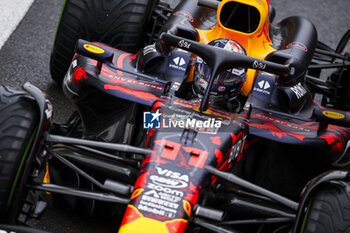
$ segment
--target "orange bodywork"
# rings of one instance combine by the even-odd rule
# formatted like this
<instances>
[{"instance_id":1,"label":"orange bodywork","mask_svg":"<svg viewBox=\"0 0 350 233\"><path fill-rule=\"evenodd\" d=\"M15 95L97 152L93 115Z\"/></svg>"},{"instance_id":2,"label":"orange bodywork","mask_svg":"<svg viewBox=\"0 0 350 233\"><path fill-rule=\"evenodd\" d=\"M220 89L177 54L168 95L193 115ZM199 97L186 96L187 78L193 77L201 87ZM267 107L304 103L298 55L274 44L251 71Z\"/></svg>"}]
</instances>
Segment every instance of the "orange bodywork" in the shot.
<instances>
[{"instance_id":1,"label":"orange bodywork","mask_svg":"<svg viewBox=\"0 0 350 233\"><path fill-rule=\"evenodd\" d=\"M119 233L156 233L154 232L161 233L171 233L184 232L187 226L188 222L189 221L181 219L177 219L166 221L160 221L153 219L145 217L137 210L137 208L132 205L128 205L127 209L124 216L123 221L119 230Z\"/></svg>"},{"instance_id":2,"label":"orange bodywork","mask_svg":"<svg viewBox=\"0 0 350 233\"><path fill-rule=\"evenodd\" d=\"M268 0L223 0L219 6L217 12L217 23L212 29L208 30L203 30L197 29L200 37L200 42L207 44L212 41L219 38L224 38L231 39L239 43L246 51L247 55L261 59L265 59L267 55L276 50L271 46L272 44L269 35L269 4ZM237 2L255 7L259 11L261 19L259 24L257 28L254 32L250 33L245 33L227 28L222 25L220 21L220 16L223 6L228 2L233 2ZM241 90L244 95L248 95L251 90L257 73L255 70L249 69L247 73L247 79L243 85Z\"/></svg>"}]
</instances>

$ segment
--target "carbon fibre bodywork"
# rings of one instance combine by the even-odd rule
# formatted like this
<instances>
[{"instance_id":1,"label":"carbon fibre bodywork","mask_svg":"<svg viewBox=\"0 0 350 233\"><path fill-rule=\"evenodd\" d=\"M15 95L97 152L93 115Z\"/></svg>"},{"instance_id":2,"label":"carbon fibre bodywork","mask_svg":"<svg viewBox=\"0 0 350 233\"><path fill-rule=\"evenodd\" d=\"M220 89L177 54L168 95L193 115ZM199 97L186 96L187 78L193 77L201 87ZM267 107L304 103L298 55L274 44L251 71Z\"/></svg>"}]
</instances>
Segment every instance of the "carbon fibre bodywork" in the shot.
<instances>
[{"instance_id":1,"label":"carbon fibre bodywork","mask_svg":"<svg viewBox=\"0 0 350 233\"><path fill-rule=\"evenodd\" d=\"M258 140L265 140L291 146L308 151L313 150L319 159L334 163L348 157L347 144L350 132L348 128L320 123L322 117L314 113L321 109L322 114L339 114L347 119L347 113L323 108L313 102L311 92L300 84L278 85L278 76L264 71L258 72L251 92L247 99L241 113L231 113L211 106L204 112L200 111L200 103L177 97L173 87L178 80L180 88L186 80L184 76L177 76L170 73L175 80L166 80L166 74L151 75L138 71L137 65L141 55L134 55L115 50L102 44L95 44L99 49L113 52L113 60L109 63L102 63L100 68L97 61L77 53L65 80L64 90L83 110L87 107L79 104L90 93L94 93L92 97L100 100L90 88L95 88L113 97L143 105L153 112L162 112L162 128L149 130L145 137L145 145L153 151L141 164L139 176L137 180L121 225L120 232L135 232L141 225L146 229L151 230L157 222L160 231L166 229L170 232L184 232L191 218L194 207L200 203L208 186L217 187L217 177L210 177L205 167L213 167L221 171L231 171L237 169ZM167 119L182 121L181 117L190 117L193 127L175 126L170 128L166 126ZM196 121L208 121L212 127L203 131L194 125ZM215 129L214 122L220 122L220 126ZM168 66L169 59L161 59ZM91 117L81 113L83 119ZM85 41L80 41L81 44L91 44ZM187 42L193 44L193 40ZM159 66L163 66L160 61Z\"/></svg>"},{"instance_id":2,"label":"carbon fibre bodywork","mask_svg":"<svg viewBox=\"0 0 350 233\"><path fill-rule=\"evenodd\" d=\"M314 76L310 78L309 67L318 67L314 60L317 53L344 60L340 69L348 70L349 58L331 51L319 51L316 30L311 22L301 17L290 17L275 25L270 24L269 17L271 13L269 1L224 0L220 3L213 1L200 1L199 7L195 1L182 1L176 8L162 30L156 43L148 45L134 55L97 42L78 41L75 55L63 82L63 91L76 105L78 112L65 124L39 130L43 148L41 153L50 155L50 168L46 168L46 177L43 183L31 182L27 187L31 189L73 196L67 201L75 208L78 204L77 197L92 200L85 205L91 214L94 210L96 200L118 204L115 208L121 212L119 232L199 232L205 229L218 232L298 232L305 213L305 207L313 192L324 183L335 179L348 180L348 173L339 171L324 173L307 184L309 180L322 173L336 168L346 169L350 162L349 140L350 136L350 113L321 106L312 101L318 89L306 81L320 83ZM218 104L213 99L210 90L218 73L237 67L247 68L247 79L238 95L231 99L226 99ZM211 71L204 96L194 96L192 89L194 63L198 55L207 63ZM247 56L222 50L205 44L222 36L233 39L246 46ZM254 17L253 27L238 24L229 17L221 16L236 7L259 12L259 21ZM159 118L159 126L145 123L145 113L154 114L152 120ZM37 101L43 107L43 96ZM302 202L297 202L302 192ZM217 19L213 20L213 15L218 14Z\"/></svg>"}]
</instances>

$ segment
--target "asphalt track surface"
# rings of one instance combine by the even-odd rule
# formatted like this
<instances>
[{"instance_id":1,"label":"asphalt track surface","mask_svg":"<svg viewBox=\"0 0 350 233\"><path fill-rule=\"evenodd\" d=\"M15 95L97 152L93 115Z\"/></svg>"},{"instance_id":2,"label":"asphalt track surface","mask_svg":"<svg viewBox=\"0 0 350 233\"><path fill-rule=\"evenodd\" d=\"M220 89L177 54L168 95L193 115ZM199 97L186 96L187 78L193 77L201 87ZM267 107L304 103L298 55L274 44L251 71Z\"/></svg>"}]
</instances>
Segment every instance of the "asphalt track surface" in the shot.
<instances>
[{"instance_id":1,"label":"asphalt track surface","mask_svg":"<svg viewBox=\"0 0 350 233\"><path fill-rule=\"evenodd\" d=\"M24 83L29 81L37 86L48 94L54 106L54 122L64 122L72 111L73 107L63 95L59 87L51 80L49 70L49 61L50 53L61 8L63 4L64 0L35 0L23 19L0 50L0 84L7 85L18 89ZM319 39L334 48L342 36L350 27L350 0L270 0L271 4L275 7L277 14L275 22L292 15L300 15L309 18L315 25L318 31ZM36 227L47 230L51 232L64 232L69 233L116 232L117 227L111 219L90 218L82 215L77 215L69 210L64 208L55 209L50 207L46 212L40 221L33 223ZM169 0L172 5L176 4L177 0ZM2 12L0 4L0 14L5 14L9 12Z\"/></svg>"},{"instance_id":2,"label":"asphalt track surface","mask_svg":"<svg viewBox=\"0 0 350 233\"><path fill-rule=\"evenodd\" d=\"M16 28L16 27L21 20L24 16L34 1L35 0L13 0L9 1L5 0L0 0L0 32L2 32L0 35L0 48L1 48L8 38Z\"/></svg>"}]
</instances>

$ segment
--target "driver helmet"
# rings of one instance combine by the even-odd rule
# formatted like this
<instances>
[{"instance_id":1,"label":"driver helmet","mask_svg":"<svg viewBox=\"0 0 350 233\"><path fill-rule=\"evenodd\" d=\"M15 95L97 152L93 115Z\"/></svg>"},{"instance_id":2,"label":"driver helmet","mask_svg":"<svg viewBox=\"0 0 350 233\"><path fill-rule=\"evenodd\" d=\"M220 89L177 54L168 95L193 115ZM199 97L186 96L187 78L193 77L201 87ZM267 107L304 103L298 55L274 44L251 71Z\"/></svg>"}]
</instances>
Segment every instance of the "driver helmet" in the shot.
<instances>
[{"instance_id":1,"label":"driver helmet","mask_svg":"<svg viewBox=\"0 0 350 233\"><path fill-rule=\"evenodd\" d=\"M235 97L238 94L243 83L246 79L246 68L233 68L235 69L230 69L221 73L217 76L211 89L210 94L216 96L226 96L229 98ZM194 64L193 85L193 90L195 95L199 97L203 96L208 85L209 80L210 76L210 69L208 65L207 65L199 56ZM208 43L210 45L230 51L246 55L244 48L238 43L232 40L228 39L217 39Z\"/></svg>"}]
</instances>

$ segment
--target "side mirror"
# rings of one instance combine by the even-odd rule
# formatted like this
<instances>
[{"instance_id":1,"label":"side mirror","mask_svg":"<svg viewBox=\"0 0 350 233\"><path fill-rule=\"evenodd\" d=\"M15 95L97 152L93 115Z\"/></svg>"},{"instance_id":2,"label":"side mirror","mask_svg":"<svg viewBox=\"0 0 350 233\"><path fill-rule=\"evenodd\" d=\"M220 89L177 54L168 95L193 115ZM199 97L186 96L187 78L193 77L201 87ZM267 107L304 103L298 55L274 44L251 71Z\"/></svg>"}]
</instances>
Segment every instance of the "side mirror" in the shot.
<instances>
[{"instance_id":1,"label":"side mirror","mask_svg":"<svg viewBox=\"0 0 350 233\"><path fill-rule=\"evenodd\" d=\"M114 55L114 53L110 51L108 51L104 49L99 46L85 40L79 39L77 42L75 50L76 52L77 53L87 57L98 61L97 65L99 72L100 72L102 65L102 63L106 63L107 62L112 63Z\"/></svg>"},{"instance_id":2,"label":"side mirror","mask_svg":"<svg viewBox=\"0 0 350 233\"><path fill-rule=\"evenodd\" d=\"M350 113L337 110L330 109L318 107L317 106L314 110L313 114L313 118L320 123L318 131L319 132L323 131L321 130L326 130L328 126L328 124L331 124L339 126L348 127L350 126Z\"/></svg>"}]
</instances>

